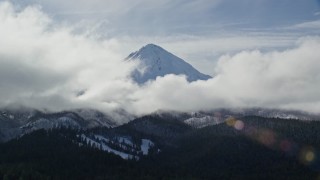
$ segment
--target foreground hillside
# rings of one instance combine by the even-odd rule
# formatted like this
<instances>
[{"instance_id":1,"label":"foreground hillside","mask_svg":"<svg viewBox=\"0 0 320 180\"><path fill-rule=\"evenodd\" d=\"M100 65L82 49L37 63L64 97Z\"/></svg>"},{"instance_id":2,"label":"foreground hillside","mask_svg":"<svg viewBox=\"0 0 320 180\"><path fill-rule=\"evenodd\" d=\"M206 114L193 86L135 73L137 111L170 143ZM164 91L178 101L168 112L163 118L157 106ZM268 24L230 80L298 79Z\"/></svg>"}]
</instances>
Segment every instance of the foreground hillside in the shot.
<instances>
[{"instance_id":1,"label":"foreground hillside","mask_svg":"<svg viewBox=\"0 0 320 180\"><path fill-rule=\"evenodd\" d=\"M104 128L89 130L58 129L48 130L38 130L0 145L0 178L5 179L282 179L317 179L320 170L318 154L320 147L320 122L314 121L287 120L275 118L245 117L238 119L230 118L224 123L214 125L199 129L193 128L183 123L174 117L153 115L140 118L117 128ZM127 154L132 156L122 156Z\"/></svg>"}]
</instances>

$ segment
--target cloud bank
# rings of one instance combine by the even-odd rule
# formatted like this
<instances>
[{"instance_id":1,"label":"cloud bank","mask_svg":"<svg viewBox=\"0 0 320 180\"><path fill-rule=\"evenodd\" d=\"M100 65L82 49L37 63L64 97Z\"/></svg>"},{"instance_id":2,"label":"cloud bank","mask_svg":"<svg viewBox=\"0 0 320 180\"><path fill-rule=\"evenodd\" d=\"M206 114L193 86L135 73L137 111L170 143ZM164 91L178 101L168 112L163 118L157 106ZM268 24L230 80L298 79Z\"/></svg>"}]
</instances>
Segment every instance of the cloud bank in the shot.
<instances>
[{"instance_id":1,"label":"cloud bank","mask_svg":"<svg viewBox=\"0 0 320 180\"><path fill-rule=\"evenodd\" d=\"M108 85L116 83L119 81L125 81L127 74L133 66L124 63L114 49L118 46L117 42L112 40L99 41L91 37L83 35L76 35L72 33L72 27L59 26L52 23L52 20L37 7L33 6L25 8L21 11L17 11L10 3L6 2L0 4L0 70L0 90L1 104L5 105L19 103L29 106L36 107L44 107L52 109L62 109L76 106L89 105L94 102L85 102L80 100L76 95L78 91L96 89L103 85ZM114 108L107 105L105 108Z\"/></svg>"},{"instance_id":2,"label":"cloud bank","mask_svg":"<svg viewBox=\"0 0 320 180\"><path fill-rule=\"evenodd\" d=\"M77 108L94 108L108 112L122 109L137 115L149 113L159 110L191 111L206 110L217 108L259 107L278 108L289 108L314 112L320 112L320 51L320 37L301 37L296 43L294 48L278 51L263 52L258 50L244 51L234 54L227 54L220 57L216 66L211 72L216 75L212 80L188 83L185 77L181 76L168 75L148 83L141 87L131 81L128 77L135 65L123 61L124 56L119 49L124 44L116 39L98 39L93 35L74 33L72 26L58 25L37 6L30 6L18 11L11 3L5 2L0 4L0 106L4 107L9 105L16 104L42 109L44 108L56 111Z\"/></svg>"},{"instance_id":3,"label":"cloud bank","mask_svg":"<svg viewBox=\"0 0 320 180\"><path fill-rule=\"evenodd\" d=\"M167 76L163 78L158 78L156 82L151 83L138 91L133 96L138 100L134 104L135 107L144 106L151 109L153 105L161 109L189 110L187 111L226 107L257 107L280 108L290 108L316 112L320 111L320 94L318 90L320 87L320 75L319 71L320 65L320 53L316 51L320 46L320 41L319 37L302 38L298 43L296 48L280 52L277 51L273 52L263 53L259 51L244 51L233 56L227 55L220 57L216 70L216 77L207 81L200 81L192 83L188 83L183 77Z\"/></svg>"}]
</instances>

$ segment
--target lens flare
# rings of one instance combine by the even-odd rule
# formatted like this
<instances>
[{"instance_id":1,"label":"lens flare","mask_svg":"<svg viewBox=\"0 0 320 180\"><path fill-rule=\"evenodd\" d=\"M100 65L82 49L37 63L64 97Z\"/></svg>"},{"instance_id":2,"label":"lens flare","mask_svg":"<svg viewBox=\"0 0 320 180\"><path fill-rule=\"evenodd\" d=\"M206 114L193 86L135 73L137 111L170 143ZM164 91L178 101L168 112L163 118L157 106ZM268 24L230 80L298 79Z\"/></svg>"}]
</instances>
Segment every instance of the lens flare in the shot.
<instances>
[{"instance_id":1,"label":"lens flare","mask_svg":"<svg viewBox=\"0 0 320 180\"><path fill-rule=\"evenodd\" d=\"M229 126L234 126L237 120L235 118L231 117L226 120L226 124Z\"/></svg>"},{"instance_id":2,"label":"lens flare","mask_svg":"<svg viewBox=\"0 0 320 180\"><path fill-rule=\"evenodd\" d=\"M311 164L316 158L316 154L313 147L305 147L307 148L303 148L301 151L300 156L300 160L303 162L301 163L307 164Z\"/></svg>"},{"instance_id":3,"label":"lens flare","mask_svg":"<svg viewBox=\"0 0 320 180\"><path fill-rule=\"evenodd\" d=\"M234 125L234 128L237 130L243 130L243 129L245 126L244 122L240 120L237 120Z\"/></svg>"},{"instance_id":4,"label":"lens flare","mask_svg":"<svg viewBox=\"0 0 320 180\"><path fill-rule=\"evenodd\" d=\"M305 158L308 162L312 162L315 158L315 153L311 151L310 151L306 153Z\"/></svg>"}]
</instances>

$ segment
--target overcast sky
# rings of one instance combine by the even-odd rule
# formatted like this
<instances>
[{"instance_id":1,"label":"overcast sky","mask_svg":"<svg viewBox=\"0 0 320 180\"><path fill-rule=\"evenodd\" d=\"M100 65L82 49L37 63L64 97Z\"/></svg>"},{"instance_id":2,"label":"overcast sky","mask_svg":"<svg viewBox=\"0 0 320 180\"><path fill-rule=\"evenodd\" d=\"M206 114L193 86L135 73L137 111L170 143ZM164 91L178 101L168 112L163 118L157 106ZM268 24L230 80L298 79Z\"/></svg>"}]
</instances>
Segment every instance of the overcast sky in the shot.
<instances>
[{"instance_id":1,"label":"overcast sky","mask_svg":"<svg viewBox=\"0 0 320 180\"><path fill-rule=\"evenodd\" d=\"M319 34L318 30L320 26L320 0L314 0L193 0L133 0L36 0L13 0L16 7L22 8L32 5L39 5L45 13L57 23L63 23L74 26L79 32L83 32L109 39L115 39L123 45L119 49L124 56L146 44L153 43L160 45L176 54L207 74L213 75L213 69L219 56L225 53L236 53L246 49L270 50L291 47L300 36Z\"/></svg>"},{"instance_id":2,"label":"overcast sky","mask_svg":"<svg viewBox=\"0 0 320 180\"><path fill-rule=\"evenodd\" d=\"M320 0L160 0L68 0L13 0L0 2L0 105L21 104L39 108L49 108L55 110L82 107L90 107L110 111L120 108L139 114L148 113L161 109L188 111L224 107L254 107L289 108L320 112L320 71L320 33ZM148 43L154 43L181 57L201 71L216 77L206 82L188 83L184 77L167 76L141 87L130 81L128 77L134 65L122 62L127 55ZM87 91L82 97L75 96L82 91Z\"/></svg>"}]
</instances>

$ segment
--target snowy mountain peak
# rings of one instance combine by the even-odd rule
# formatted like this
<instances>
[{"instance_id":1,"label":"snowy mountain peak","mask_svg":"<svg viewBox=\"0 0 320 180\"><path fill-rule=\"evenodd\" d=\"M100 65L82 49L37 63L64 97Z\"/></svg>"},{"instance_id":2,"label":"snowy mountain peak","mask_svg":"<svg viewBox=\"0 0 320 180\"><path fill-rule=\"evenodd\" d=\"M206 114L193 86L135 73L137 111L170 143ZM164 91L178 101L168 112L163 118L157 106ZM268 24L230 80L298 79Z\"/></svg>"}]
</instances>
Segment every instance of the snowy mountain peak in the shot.
<instances>
[{"instance_id":1,"label":"snowy mountain peak","mask_svg":"<svg viewBox=\"0 0 320 180\"><path fill-rule=\"evenodd\" d=\"M150 57L160 56L158 55L165 53L170 53L168 52L159 46L158 46L154 44L148 44L144 46L139 50L135 52L131 53L127 59L135 59L141 57L145 58L148 57L150 58L147 59L151 60Z\"/></svg>"},{"instance_id":2,"label":"snowy mountain peak","mask_svg":"<svg viewBox=\"0 0 320 180\"><path fill-rule=\"evenodd\" d=\"M155 80L159 76L164 76L168 74L182 75L186 75L188 82L199 80L207 80L211 78L210 76L201 73L189 64L180 58L167 51L161 47L153 44L148 44L137 51L130 54L126 59L130 61L139 61L139 66L133 71L132 76L133 80L137 82L138 84L142 84L150 80Z\"/></svg>"},{"instance_id":3,"label":"snowy mountain peak","mask_svg":"<svg viewBox=\"0 0 320 180\"><path fill-rule=\"evenodd\" d=\"M140 52L147 51L151 51L156 52L159 51L157 52L162 51L167 51L165 50L161 47L157 45L153 44L148 44L144 46L139 50Z\"/></svg>"}]
</instances>

